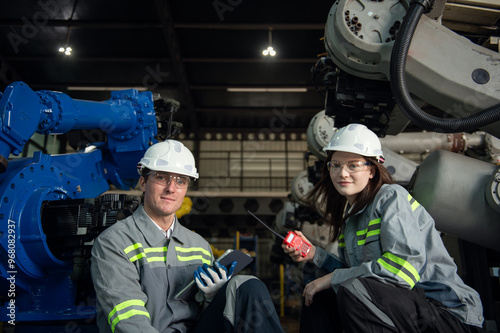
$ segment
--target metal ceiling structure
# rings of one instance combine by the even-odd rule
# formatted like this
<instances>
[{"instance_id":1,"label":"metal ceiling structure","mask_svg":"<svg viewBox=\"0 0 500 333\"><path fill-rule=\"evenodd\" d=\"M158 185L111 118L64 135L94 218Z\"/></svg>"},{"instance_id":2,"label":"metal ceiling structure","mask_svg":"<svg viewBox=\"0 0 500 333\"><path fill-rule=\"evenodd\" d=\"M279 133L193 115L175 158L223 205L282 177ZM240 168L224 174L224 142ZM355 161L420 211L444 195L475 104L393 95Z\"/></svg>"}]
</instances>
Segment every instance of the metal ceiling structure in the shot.
<instances>
[{"instance_id":1,"label":"metal ceiling structure","mask_svg":"<svg viewBox=\"0 0 500 333\"><path fill-rule=\"evenodd\" d=\"M157 97L178 100L182 106L173 119L183 124L185 134L194 137L206 132L236 132L257 130L268 127L277 110L287 117L286 130L304 133L312 117L324 108L324 98L315 88L311 79L311 69L320 54L325 52L322 39L327 16L334 1L255 1L233 0L187 1L147 0L142 1L92 0L18 0L4 3L0 15L0 83L2 90L13 81L23 80L34 90L54 90L63 92L76 99L105 100L110 98L109 90L133 87L149 90ZM500 4L494 0L450 0L446 5L443 24L480 44L498 49L498 22L500 18ZM306 92L229 92L227 88L260 88L264 90L280 88L305 88ZM268 45L270 34L277 56L265 57L262 52ZM72 48L72 56L67 56L57 50L62 46Z\"/></svg>"}]
</instances>

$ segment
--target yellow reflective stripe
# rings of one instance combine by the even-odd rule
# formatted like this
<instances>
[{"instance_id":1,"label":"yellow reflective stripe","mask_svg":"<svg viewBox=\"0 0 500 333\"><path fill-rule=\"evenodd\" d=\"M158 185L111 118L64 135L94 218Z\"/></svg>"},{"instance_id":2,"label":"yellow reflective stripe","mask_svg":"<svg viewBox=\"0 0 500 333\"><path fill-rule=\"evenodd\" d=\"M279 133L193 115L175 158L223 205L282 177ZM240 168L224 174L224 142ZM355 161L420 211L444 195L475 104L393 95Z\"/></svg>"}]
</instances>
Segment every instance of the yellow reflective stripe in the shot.
<instances>
[{"instance_id":1,"label":"yellow reflective stripe","mask_svg":"<svg viewBox=\"0 0 500 333\"><path fill-rule=\"evenodd\" d=\"M178 254L177 259L180 261L187 261L196 260L200 260L204 263L211 264L211 260L205 259L203 256L199 255L194 255L186 257L180 256Z\"/></svg>"},{"instance_id":2,"label":"yellow reflective stripe","mask_svg":"<svg viewBox=\"0 0 500 333\"><path fill-rule=\"evenodd\" d=\"M132 262L134 262L141 258L145 257L147 258L145 253L140 253L128 259Z\"/></svg>"},{"instance_id":3,"label":"yellow reflective stripe","mask_svg":"<svg viewBox=\"0 0 500 333\"><path fill-rule=\"evenodd\" d=\"M381 218L379 218L374 220L373 220L369 222L369 226L375 225L376 224L380 224L381 222Z\"/></svg>"},{"instance_id":4,"label":"yellow reflective stripe","mask_svg":"<svg viewBox=\"0 0 500 333\"><path fill-rule=\"evenodd\" d=\"M344 234L341 234L338 239L338 246L341 247L346 247L346 245L344 239Z\"/></svg>"},{"instance_id":5,"label":"yellow reflective stripe","mask_svg":"<svg viewBox=\"0 0 500 333\"><path fill-rule=\"evenodd\" d=\"M211 253L207 250L201 247L191 247L189 248L175 247L175 249L177 253L177 259L182 262L195 260L199 260L203 263L211 264L211 257L212 259ZM202 255L200 254L194 254L186 256L180 254L192 253L193 252L202 252ZM208 259L206 259L203 255L207 255Z\"/></svg>"},{"instance_id":6,"label":"yellow reflective stripe","mask_svg":"<svg viewBox=\"0 0 500 333\"><path fill-rule=\"evenodd\" d=\"M358 237L363 237L364 235L364 239L358 240L358 245L364 245L368 237L380 234L380 226L376 229L372 230L368 230L373 226L381 223L381 218L379 218L369 222L368 226L366 229L358 231L356 233Z\"/></svg>"},{"instance_id":7,"label":"yellow reflective stripe","mask_svg":"<svg viewBox=\"0 0 500 333\"><path fill-rule=\"evenodd\" d=\"M391 253L387 252L383 254L385 257L402 266L411 273L414 277L416 281L420 281L420 277L416 269L409 263L405 260L394 255Z\"/></svg>"},{"instance_id":8,"label":"yellow reflective stripe","mask_svg":"<svg viewBox=\"0 0 500 333\"><path fill-rule=\"evenodd\" d=\"M138 243L131 245L124 249L124 252L127 254L132 251L139 248L139 247L143 247L144 246L140 243Z\"/></svg>"},{"instance_id":9,"label":"yellow reflective stripe","mask_svg":"<svg viewBox=\"0 0 500 333\"><path fill-rule=\"evenodd\" d=\"M357 236L362 235L367 233L369 228L374 225L382 223L381 222L381 218L380 218L370 221L367 228L363 230L357 231Z\"/></svg>"},{"instance_id":10,"label":"yellow reflective stripe","mask_svg":"<svg viewBox=\"0 0 500 333\"><path fill-rule=\"evenodd\" d=\"M416 269L410 264L406 261L386 251L382 256L393 262L405 268L409 272L413 275L413 279L409 276L403 271L393 266L386 262L380 257L377 262L381 264L386 269L400 277L404 280L409 284L412 289L416 282L420 281L420 277Z\"/></svg>"},{"instance_id":11,"label":"yellow reflective stripe","mask_svg":"<svg viewBox=\"0 0 500 333\"><path fill-rule=\"evenodd\" d=\"M191 252L201 252L205 254L209 257L211 258L211 253L207 250L201 247L193 247L189 248L175 247L175 250L178 252L184 253Z\"/></svg>"},{"instance_id":12,"label":"yellow reflective stripe","mask_svg":"<svg viewBox=\"0 0 500 333\"><path fill-rule=\"evenodd\" d=\"M408 197L407 197L409 202L410 202L412 210L414 211L420 204L409 194L408 193ZM413 203L412 201L413 199Z\"/></svg>"},{"instance_id":13,"label":"yellow reflective stripe","mask_svg":"<svg viewBox=\"0 0 500 333\"><path fill-rule=\"evenodd\" d=\"M137 261L137 260L142 258L145 257L148 262L156 262L161 261L165 262L166 260L166 256L154 257L148 257L143 253L142 253L130 258L130 261L133 262Z\"/></svg>"},{"instance_id":14,"label":"yellow reflective stripe","mask_svg":"<svg viewBox=\"0 0 500 333\"><path fill-rule=\"evenodd\" d=\"M136 243L136 244L129 246L123 251L127 254L132 251L141 248L145 251L140 253L128 259L132 262L138 261L137 260L145 257L146 258L148 262L161 261L166 261L166 254L165 256L155 257L147 257L145 253L161 252L162 254L166 252L168 248L166 247L158 247L146 248L144 249L141 243Z\"/></svg>"},{"instance_id":15,"label":"yellow reflective stripe","mask_svg":"<svg viewBox=\"0 0 500 333\"><path fill-rule=\"evenodd\" d=\"M153 248L148 248L144 249L144 252L148 253L153 252L167 252L167 247L151 247Z\"/></svg>"},{"instance_id":16,"label":"yellow reflective stripe","mask_svg":"<svg viewBox=\"0 0 500 333\"><path fill-rule=\"evenodd\" d=\"M377 230L372 230L367 233L365 238L361 239L363 240L358 240L358 246L365 245L366 241L370 236L378 235L382 232L381 231L380 229L375 229Z\"/></svg>"},{"instance_id":17,"label":"yellow reflective stripe","mask_svg":"<svg viewBox=\"0 0 500 333\"><path fill-rule=\"evenodd\" d=\"M149 318L151 317L147 311L133 310L129 310L131 311L128 311L123 314L116 317L111 324L111 329L113 333L115 331L115 327L118 323L120 321L124 319L127 319L135 315L143 315L148 317Z\"/></svg>"},{"instance_id":18,"label":"yellow reflective stripe","mask_svg":"<svg viewBox=\"0 0 500 333\"><path fill-rule=\"evenodd\" d=\"M161 256L147 257L147 261L150 262L164 262L166 261L166 257L167 247L155 247L151 248L148 248L144 249L145 253L159 252L165 255Z\"/></svg>"},{"instance_id":19,"label":"yellow reflective stripe","mask_svg":"<svg viewBox=\"0 0 500 333\"><path fill-rule=\"evenodd\" d=\"M164 262L166 261L166 256L162 257L148 257L147 260L149 262L155 262L159 261Z\"/></svg>"},{"instance_id":20,"label":"yellow reflective stripe","mask_svg":"<svg viewBox=\"0 0 500 333\"><path fill-rule=\"evenodd\" d=\"M415 283L412 279L403 272L392 266L384 261L380 258L377 261L380 265L389 271L395 274L400 277L404 280L409 284L411 289L414 287Z\"/></svg>"},{"instance_id":21,"label":"yellow reflective stripe","mask_svg":"<svg viewBox=\"0 0 500 333\"><path fill-rule=\"evenodd\" d=\"M381 233L381 230L379 229L375 229L377 230L372 230L367 233L367 238L371 236L376 235Z\"/></svg>"},{"instance_id":22,"label":"yellow reflective stripe","mask_svg":"<svg viewBox=\"0 0 500 333\"><path fill-rule=\"evenodd\" d=\"M108 316L108 323L110 323L110 320L113 315L117 312L131 306L138 306L145 307L145 302L141 300L137 299L132 299L134 300L129 300L121 303L115 306Z\"/></svg>"}]
</instances>

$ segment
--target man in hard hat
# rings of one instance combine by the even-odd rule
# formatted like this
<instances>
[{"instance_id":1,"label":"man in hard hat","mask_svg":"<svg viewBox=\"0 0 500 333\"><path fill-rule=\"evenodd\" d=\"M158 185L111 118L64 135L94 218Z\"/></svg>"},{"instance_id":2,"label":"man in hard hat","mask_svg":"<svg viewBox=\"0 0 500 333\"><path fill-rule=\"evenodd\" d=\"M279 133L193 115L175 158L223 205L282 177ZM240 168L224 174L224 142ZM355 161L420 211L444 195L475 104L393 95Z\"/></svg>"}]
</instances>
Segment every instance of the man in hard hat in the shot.
<instances>
[{"instance_id":1,"label":"man in hard hat","mask_svg":"<svg viewBox=\"0 0 500 333\"><path fill-rule=\"evenodd\" d=\"M200 236L180 224L175 213L181 206L190 182L198 177L193 155L182 143L174 140L168 140L149 147L138 165L140 187L144 194L143 203L132 215L110 227L97 238L92 250L92 276L97 296L97 323L101 332L234 332L283 332L280 323L266 287L259 279L249 276L231 276L231 271L213 261L210 244ZM191 283L196 275L196 284Z\"/></svg>"}]
</instances>

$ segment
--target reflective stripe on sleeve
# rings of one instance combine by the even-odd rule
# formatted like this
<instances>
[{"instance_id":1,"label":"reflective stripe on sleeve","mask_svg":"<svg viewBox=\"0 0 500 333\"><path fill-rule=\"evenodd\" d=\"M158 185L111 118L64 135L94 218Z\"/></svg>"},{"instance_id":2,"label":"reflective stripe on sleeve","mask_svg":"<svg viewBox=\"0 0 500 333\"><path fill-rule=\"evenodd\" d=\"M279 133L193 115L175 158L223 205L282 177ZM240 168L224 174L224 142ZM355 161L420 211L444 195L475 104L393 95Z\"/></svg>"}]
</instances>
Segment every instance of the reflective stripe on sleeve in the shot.
<instances>
[{"instance_id":1,"label":"reflective stripe on sleeve","mask_svg":"<svg viewBox=\"0 0 500 333\"><path fill-rule=\"evenodd\" d=\"M211 264L211 260L212 258L211 253L207 250L201 247L189 247L191 248L174 247L177 253L177 257L178 261L184 262L191 261L195 261L199 260L203 263Z\"/></svg>"},{"instance_id":2,"label":"reflective stripe on sleeve","mask_svg":"<svg viewBox=\"0 0 500 333\"><path fill-rule=\"evenodd\" d=\"M142 300L136 299L132 300L129 300L121 303L115 306L108 316L108 322L110 325L113 333L117 324L122 320L124 320L136 315L142 315L150 318L150 314L148 312L145 307L145 303Z\"/></svg>"},{"instance_id":3,"label":"reflective stripe on sleeve","mask_svg":"<svg viewBox=\"0 0 500 333\"><path fill-rule=\"evenodd\" d=\"M141 248L144 246L140 243L136 243L124 249L124 251L127 255L130 252L139 248Z\"/></svg>"},{"instance_id":4,"label":"reflective stripe on sleeve","mask_svg":"<svg viewBox=\"0 0 500 333\"><path fill-rule=\"evenodd\" d=\"M412 210L415 211L415 209L420 205L409 193L407 198L410 203Z\"/></svg>"},{"instance_id":5,"label":"reflective stripe on sleeve","mask_svg":"<svg viewBox=\"0 0 500 333\"><path fill-rule=\"evenodd\" d=\"M376 261L384 268L393 273L405 281L410 285L410 288L413 288L416 283L420 280L420 276L415 268L405 260L394 255L388 252L385 252L382 257Z\"/></svg>"}]
</instances>

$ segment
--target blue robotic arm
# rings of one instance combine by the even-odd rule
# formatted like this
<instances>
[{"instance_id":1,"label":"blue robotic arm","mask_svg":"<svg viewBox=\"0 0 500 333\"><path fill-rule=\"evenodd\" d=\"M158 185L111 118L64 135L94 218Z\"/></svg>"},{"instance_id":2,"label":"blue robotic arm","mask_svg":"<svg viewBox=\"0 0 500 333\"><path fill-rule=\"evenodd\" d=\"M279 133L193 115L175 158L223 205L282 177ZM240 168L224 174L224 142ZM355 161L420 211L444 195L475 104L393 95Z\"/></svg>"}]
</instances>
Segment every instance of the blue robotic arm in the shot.
<instances>
[{"instance_id":1,"label":"blue robotic arm","mask_svg":"<svg viewBox=\"0 0 500 333\"><path fill-rule=\"evenodd\" d=\"M122 158L133 159L132 165L141 157L144 151L154 142L157 131L156 121L151 92L139 92L135 89L112 92L110 101L101 102L74 100L61 92L45 91L33 91L24 82L15 82L7 87L0 101L1 122L0 141L0 172L4 172L7 168L10 153L17 155L21 152L23 147L35 132L42 134L56 134L65 133L74 129L100 129L107 134L107 141L102 148L106 165L106 178L112 181L117 188L126 189L136 184L129 181L137 178L135 171Z\"/></svg>"},{"instance_id":2,"label":"blue robotic arm","mask_svg":"<svg viewBox=\"0 0 500 333\"><path fill-rule=\"evenodd\" d=\"M59 222L59 218L44 212L47 203L62 201L66 202L85 201L99 196L109 189L109 182L120 189L128 190L137 184L138 177L136 165L148 147L156 142L157 130L156 117L151 92L139 92L135 89L112 92L109 100L102 102L75 100L63 93L50 91L34 91L22 82L15 82L7 87L0 99L0 193L2 194L0 208L0 284L3 290L13 291L9 301L14 301L17 309L16 320L53 320L65 318L82 318L82 309L77 311L75 302L76 282L71 278L74 262L53 251L48 243L47 227L70 225L72 218L65 215L63 207L56 208L65 221ZM34 133L47 134L66 133L74 129L98 129L107 134L105 140L76 153L57 155L47 155L37 151L32 158L8 159L11 154L18 155ZM0 311L1 320L9 321L9 309L3 306ZM88 315L94 315L91 309Z\"/></svg>"}]
</instances>

